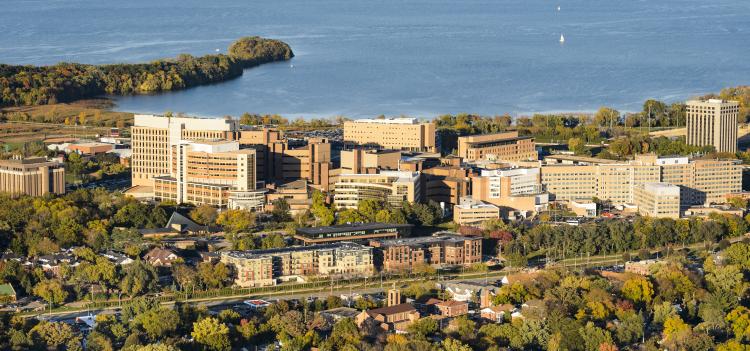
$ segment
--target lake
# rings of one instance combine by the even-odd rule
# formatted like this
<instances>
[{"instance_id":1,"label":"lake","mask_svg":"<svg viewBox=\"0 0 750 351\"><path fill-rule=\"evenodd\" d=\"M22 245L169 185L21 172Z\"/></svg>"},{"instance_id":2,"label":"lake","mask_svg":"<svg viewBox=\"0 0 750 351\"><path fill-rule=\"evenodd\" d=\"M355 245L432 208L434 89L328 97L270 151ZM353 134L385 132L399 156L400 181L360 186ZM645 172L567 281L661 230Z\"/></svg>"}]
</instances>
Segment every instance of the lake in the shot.
<instances>
[{"instance_id":1,"label":"lake","mask_svg":"<svg viewBox=\"0 0 750 351\"><path fill-rule=\"evenodd\" d=\"M670 102L687 100L692 94L718 93L724 87L750 83L750 70L744 68L749 52L746 41L750 34L747 18L750 2L737 0L710 2L702 0L624 1L504 1L440 1L306 1L226 0L222 1L166 0L159 1L3 0L0 21L0 63L46 65L63 61L98 64L124 62L146 62L185 53L196 55L226 53L231 42L245 35L279 39L289 44L296 55L291 61L273 63L246 70L243 76L226 82L166 93L117 96L117 110L142 113L162 113L169 110L205 117L238 116L244 113L277 113L287 118L339 116L354 118L403 115L428 118L441 114L476 113L484 115L516 113L596 111L601 105L634 112L649 98ZM562 33L566 42L558 42Z\"/></svg>"}]
</instances>

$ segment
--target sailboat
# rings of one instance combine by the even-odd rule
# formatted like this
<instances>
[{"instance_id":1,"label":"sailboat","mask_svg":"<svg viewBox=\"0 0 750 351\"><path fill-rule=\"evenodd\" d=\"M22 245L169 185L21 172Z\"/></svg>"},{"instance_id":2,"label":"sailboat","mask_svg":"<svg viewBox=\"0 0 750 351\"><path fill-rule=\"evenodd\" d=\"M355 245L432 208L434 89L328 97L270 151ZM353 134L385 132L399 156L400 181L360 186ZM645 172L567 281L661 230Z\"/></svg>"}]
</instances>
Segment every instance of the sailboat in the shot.
<instances>
[{"instance_id":1,"label":"sailboat","mask_svg":"<svg viewBox=\"0 0 750 351\"><path fill-rule=\"evenodd\" d=\"M561 43L564 42L564 38L562 34L561 35L560 41Z\"/></svg>"}]
</instances>

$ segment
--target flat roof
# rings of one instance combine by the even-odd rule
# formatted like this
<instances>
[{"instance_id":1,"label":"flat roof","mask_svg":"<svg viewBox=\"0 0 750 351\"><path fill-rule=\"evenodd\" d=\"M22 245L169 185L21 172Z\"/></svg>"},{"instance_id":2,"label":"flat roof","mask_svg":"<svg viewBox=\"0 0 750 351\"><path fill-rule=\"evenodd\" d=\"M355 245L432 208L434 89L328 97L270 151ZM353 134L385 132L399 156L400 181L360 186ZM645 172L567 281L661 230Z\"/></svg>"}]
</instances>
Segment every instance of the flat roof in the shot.
<instances>
[{"instance_id":1,"label":"flat roof","mask_svg":"<svg viewBox=\"0 0 750 351\"><path fill-rule=\"evenodd\" d=\"M412 227L412 224L403 224L391 223L375 222L373 223L357 223L320 227L300 228L296 229L298 233L311 234L321 234L336 233L357 230L373 230L378 229L399 228Z\"/></svg>"},{"instance_id":2,"label":"flat roof","mask_svg":"<svg viewBox=\"0 0 750 351\"><path fill-rule=\"evenodd\" d=\"M279 254L296 252L315 251L331 249L352 250L372 249L371 247L349 242L340 242L329 244L321 245L301 246L260 250L236 251L220 251L220 255L236 258L243 258L252 259L275 254Z\"/></svg>"},{"instance_id":3,"label":"flat roof","mask_svg":"<svg viewBox=\"0 0 750 351\"><path fill-rule=\"evenodd\" d=\"M585 157L576 156L558 155L550 155L544 157L545 160L549 158L550 159L585 162L596 163L614 164L622 161L604 159Z\"/></svg>"},{"instance_id":4,"label":"flat roof","mask_svg":"<svg viewBox=\"0 0 750 351\"><path fill-rule=\"evenodd\" d=\"M526 136L517 136L519 137L514 137L499 139L492 140L488 141L468 142L469 145L482 145L491 144L499 142L514 141L529 139L534 139L534 137Z\"/></svg>"},{"instance_id":5,"label":"flat roof","mask_svg":"<svg viewBox=\"0 0 750 351\"><path fill-rule=\"evenodd\" d=\"M462 242L466 240L480 240L483 238L477 237L469 237L465 236L444 234L439 236L418 237L404 238L394 239L372 240L373 241L379 242L384 245L398 246L411 245L418 245L431 243L438 242L444 242L457 243Z\"/></svg>"}]
</instances>

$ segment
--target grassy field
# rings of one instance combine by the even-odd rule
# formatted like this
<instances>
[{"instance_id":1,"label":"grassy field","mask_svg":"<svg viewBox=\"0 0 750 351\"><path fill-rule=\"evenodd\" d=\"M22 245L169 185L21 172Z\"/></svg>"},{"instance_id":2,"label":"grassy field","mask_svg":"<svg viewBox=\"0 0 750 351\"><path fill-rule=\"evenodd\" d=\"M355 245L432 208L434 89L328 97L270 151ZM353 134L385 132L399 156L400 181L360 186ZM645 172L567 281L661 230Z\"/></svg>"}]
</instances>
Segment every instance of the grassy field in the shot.
<instances>
[{"instance_id":1,"label":"grassy field","mask_svg":"<svg viewBox=\"0 0 750 351\"><path fill-rule=\"evenodd\" d=\"M23 143L55 138L93 138L96 134L106 134L110 127L116 127L118 121L122 121L127 125L132 125L134 116L132 113L117 112L104 110L111 103L103 99L92 99L73 102L68 104L62 103L53 105L10 107L0 109L0 113L7 121L0 124L0 148L7 144L9 150L22 147ZM89 129L85 129L81 126L76 127L74 124L37 122L55 116L57 121L75 121L82 112L86 112L87 118L86 125ZM15 113L20 113L28 116L26 121L10 120ZM99 126L95 126L94 114L98 110L102 113L99 122Z\"/></svg>"}]
</instances>

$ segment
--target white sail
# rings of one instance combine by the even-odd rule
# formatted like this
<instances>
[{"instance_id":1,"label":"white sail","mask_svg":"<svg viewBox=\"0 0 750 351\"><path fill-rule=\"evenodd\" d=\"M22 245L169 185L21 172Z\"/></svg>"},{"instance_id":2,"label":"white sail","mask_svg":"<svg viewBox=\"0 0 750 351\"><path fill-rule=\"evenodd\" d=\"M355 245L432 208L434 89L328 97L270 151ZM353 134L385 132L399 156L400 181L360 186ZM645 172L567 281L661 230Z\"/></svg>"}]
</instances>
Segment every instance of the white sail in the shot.
<instances>
[{"instance_id":1,"label":"white sail","mask_svg":"<svg viewBox=\"0 0 750 351\"><path fill-rule=\"evenodd\" d=\"M561 35L560 42L564 42L564 38L562 34Z\"/></svg>"}]
</instances>

